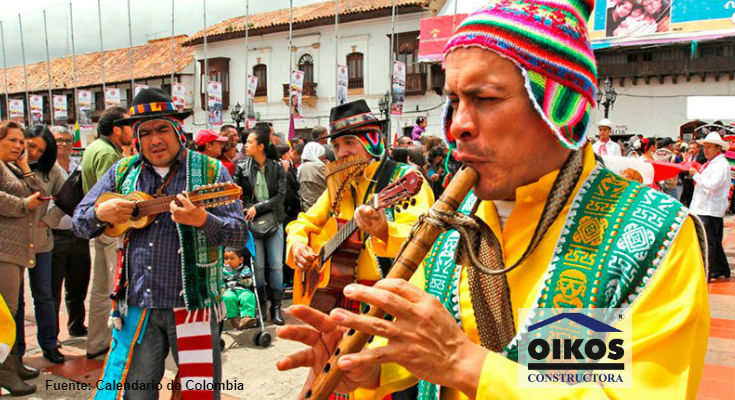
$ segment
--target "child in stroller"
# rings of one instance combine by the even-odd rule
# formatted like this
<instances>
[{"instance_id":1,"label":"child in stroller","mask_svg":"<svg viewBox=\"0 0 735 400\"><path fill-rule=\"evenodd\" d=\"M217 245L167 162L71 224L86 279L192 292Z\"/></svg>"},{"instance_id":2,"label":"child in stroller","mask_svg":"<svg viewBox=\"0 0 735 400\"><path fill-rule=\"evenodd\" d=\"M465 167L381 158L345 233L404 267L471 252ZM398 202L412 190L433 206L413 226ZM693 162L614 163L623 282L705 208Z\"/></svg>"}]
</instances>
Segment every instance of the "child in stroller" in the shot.
<instances>
[{"instance_id":1,"label":"child in stroller","mask_svg":"<svg viewBox=\"0 0 735 400\"><path fill-rule=\"evenodd\" d=\"M241 249L225 248L224 261L225 263L223 271L226 289L223 297L226 309L226 318L231 320L233 326L240 330L245 329L253 328L257 326L258 322L255 317L256 301L253 291L253 276L252 271L249 267L245 265L245 260L250 258L247 249Z\"/></svg>"}]
</instances>

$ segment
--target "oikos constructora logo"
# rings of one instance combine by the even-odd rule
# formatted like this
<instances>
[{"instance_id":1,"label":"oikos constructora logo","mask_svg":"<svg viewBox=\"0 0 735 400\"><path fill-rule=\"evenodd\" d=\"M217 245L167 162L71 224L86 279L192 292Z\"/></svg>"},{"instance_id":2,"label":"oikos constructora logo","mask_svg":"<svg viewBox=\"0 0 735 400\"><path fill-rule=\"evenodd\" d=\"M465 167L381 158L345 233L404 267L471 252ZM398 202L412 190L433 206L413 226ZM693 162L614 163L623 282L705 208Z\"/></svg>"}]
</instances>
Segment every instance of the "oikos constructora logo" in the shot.
<instances>
[{"instance_id":1,"label":"oikos constructora logo","mask_svg":"<svg viewBox=\"0 0 735 400\"><path fill-rule=\"evenodd\" d=\"M549 388L574 386L578 385L585 386L627 388L632 387L632 337L633 319L629 309L540 308L542 309L519 309L519 319L525 322L518 338L519 388Z\"/></svg>"}]
</instances>

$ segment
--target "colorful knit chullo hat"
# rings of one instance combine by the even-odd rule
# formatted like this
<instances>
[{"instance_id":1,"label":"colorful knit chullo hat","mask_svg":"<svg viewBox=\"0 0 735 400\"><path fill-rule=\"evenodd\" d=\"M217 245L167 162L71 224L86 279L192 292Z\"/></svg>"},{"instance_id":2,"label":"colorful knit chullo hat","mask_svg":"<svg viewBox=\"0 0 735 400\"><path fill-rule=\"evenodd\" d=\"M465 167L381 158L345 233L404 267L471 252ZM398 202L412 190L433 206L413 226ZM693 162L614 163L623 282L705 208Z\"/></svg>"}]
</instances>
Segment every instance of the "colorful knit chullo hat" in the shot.
<instances>
[{"instance_id":1,"label":"colorful knit chullo hat","mask_svg":"<svg viewBox=\"0 0 735 400\"><path fill-rule=\"evenodd\" d=\"M589 41L586 24L594 5L594 0L495 0L467 17L458 27L454 35L447 44L444 51L445 58L453 50L464 47L478 47L493 51L513 61L521 70L526 82L526 87L535 108L563 146L576 149L583 145L591 107L595 105L595 93L597 81L597 72L594 55ZM448 140L452 141L451 135L447 130Z\"/></svg>"}]
</instances>

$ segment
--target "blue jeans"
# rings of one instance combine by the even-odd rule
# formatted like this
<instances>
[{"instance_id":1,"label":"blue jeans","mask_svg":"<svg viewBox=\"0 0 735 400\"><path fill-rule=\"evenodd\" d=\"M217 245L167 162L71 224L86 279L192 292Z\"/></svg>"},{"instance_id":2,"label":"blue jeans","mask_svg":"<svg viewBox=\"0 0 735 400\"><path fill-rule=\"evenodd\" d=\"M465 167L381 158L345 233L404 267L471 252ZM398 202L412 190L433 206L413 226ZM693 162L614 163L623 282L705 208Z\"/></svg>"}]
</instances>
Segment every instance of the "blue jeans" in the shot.
<instances>
[{"instance_id":1,"label":"blue jeans","mask_svg":"<svg viewBox=\"0 0 735 400\"><path fill-rule=\"evenodd\" d=\"M177 344L176 326L173 309L148 309L148 322L141 342L135 345L130 363L129 371L126 378L126 383L138 382L145 387L151 387L162 380L165 370L165 361L170 348L177 366L179 359ZM220 400L220 391L218 387L222 380L221 350L219 344L219 325L215 318L211 318L213 359L213 382L215 386L213 399ZM127 391L123 397L127 400L156 400L160 397L157 389L151 390Z\"/></svg>"},{"instance_id":2,"label":"blue jeans","mask_svg":"<svg viewBox=\"0 0 735 400\"><path fill-rule=\"evenodd\" d=\"M256 252L255 263L255 275L258 287L265 288L265 276L266 258L269 271L268 276L268 288L275 291L283 291L283 268L284 234L283 227L279 225L277 232L265 239L254 239Z\"/></svg>"},{"instance_id":3,"label":"blue jeans","mask_svg":"<svg viewBox=\"0 0 735 400\"><path fill-rule=\"evenodd\" d=\"M34 302L34 309L37 328L37 340L42 350L50 350L57 347L57 317L54 298L52 292L52 251L35 254L35 267L28 269L31 291ZM18 311L15 316L16 326L16 344L18 348L18 354L21 358L26 350L24 322L25 311L24 306L24 286L22 281L19 292Z\"/></svg>"}]
</instances>

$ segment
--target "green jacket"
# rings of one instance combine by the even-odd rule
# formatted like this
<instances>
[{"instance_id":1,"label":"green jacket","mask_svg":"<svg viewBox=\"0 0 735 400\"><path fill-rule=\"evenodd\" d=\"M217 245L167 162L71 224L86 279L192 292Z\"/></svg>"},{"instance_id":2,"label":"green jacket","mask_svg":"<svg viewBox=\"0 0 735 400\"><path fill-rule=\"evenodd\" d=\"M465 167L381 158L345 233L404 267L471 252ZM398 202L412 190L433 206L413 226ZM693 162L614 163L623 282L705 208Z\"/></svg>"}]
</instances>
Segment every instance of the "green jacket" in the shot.
<instances>
[{"instance_id":1,"label":"green jacket","mask_svg":"<svg viewBox=\"0 0 735 400\"><path fill-rule=\"evenodd\" d=\"M98 139L94 141L85 149L81 164L81 169L83 189L85 195L92 188L99 178L103 176L113 164L123 157L122 149L103 136Z\"/></svg>"}]
</instances>

